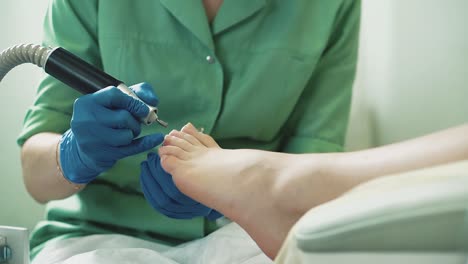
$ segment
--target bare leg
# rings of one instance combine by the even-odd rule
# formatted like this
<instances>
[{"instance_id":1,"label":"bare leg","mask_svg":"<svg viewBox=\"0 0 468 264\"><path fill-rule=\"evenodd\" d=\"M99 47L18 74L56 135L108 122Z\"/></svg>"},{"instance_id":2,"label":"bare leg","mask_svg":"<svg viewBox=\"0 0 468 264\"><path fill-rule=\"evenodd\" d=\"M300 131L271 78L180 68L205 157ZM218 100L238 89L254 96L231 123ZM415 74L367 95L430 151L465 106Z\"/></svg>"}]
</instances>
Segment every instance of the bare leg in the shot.
<instances>
[{"instance_id":1,"label":"bare leg","mask_svg":"<svg viewBox=\"0 0 468 264\"><path fill-rule=\"evenodd\" d=\"M468 158L468 125L464 125L412 140L368 150L346 153L312 154L294 155L253 150L222 150L212 138L199 132L193 126L189 125L183 128L182 132L174 131L167 138L160 152L164 169L173 175L176 184L182 192L210 207L214 208L242 226L252 237L266 254L273 258L277 252L288 231L301 215L313 207L337 197L358 184L386 175L462 160Z\"/></svg>"},{"instance_id":2,"label":"bare leg","mask_svg":"<svg viewBox=\"0 0 468 264\"><path fill-rule=\"evenodd\" d=\"M163 168L172 175L176 184L181 191L196 200L220 212L243 227L269 257L273 259L291 227L311 206L307 204L307 209L298 208L296 203L292 204L296 190L287 187L289 181L283 180L293 173L298 173L297 168L292 162L301 162L299 158L291 159L293 155L254 150L224 150L209 136L199 132L191 125L187 125L180 131L172 131L166 138L164 145L159 151ZM303 171L309 173L313 172L314 163L310 161ZM300 167L305 164L296 164Z\"/></svg>"}]
</instances>

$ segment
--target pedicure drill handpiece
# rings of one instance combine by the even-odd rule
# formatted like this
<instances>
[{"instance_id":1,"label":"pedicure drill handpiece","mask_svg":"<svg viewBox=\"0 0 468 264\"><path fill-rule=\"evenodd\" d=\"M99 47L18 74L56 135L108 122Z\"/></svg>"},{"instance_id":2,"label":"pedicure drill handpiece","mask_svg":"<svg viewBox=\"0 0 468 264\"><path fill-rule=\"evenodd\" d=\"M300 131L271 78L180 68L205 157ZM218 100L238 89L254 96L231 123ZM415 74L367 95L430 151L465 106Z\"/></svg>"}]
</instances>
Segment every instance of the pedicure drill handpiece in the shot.
<instances>
[{"instance_id":1,"label":"pedicure drill handpiece","mask_svg":"<svg viewBox=\"0 0 468 264\"><path fill-rule=\"evenodd\" d=\"M56 48L52 48L31 44L22 44L11 47L5 50L0 53L0 82L10 70L18 65L25 63L32 63L43 68L47 73L66 84L72 88L84 94L92 93L109 86L114 86L123 92L143 102L129 87L122 82L83 60L70 52L60 47ZM158 109L145 103L148 107L150 111L146 117L141 119L141 122L148 125L156 122L165 127L169 125L158 117Z\"/></svg>"}]
</instances>

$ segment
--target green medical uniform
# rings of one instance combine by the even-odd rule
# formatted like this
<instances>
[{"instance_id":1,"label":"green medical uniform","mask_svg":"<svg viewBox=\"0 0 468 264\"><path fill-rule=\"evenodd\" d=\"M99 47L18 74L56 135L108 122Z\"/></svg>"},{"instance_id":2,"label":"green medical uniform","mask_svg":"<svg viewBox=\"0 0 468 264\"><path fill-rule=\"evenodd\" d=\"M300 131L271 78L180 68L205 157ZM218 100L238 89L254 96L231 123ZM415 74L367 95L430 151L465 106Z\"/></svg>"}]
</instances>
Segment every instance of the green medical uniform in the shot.
<instances>
[{"instance_id":1,"label":"green medical uniform","mask_svg":"<svg viewBox=\"0 0 468 264\"><path fill-rule=\"evenodd\" d=\"M142 134L160 132L167 133L172 129L179 129L189 121L208 132L223 148L250 148L295 153L341 151L346 130L357 57L360 5L360 0L225 0L214 20L209 24L201 0L51 0L44 24L44 45L61 46L130 85L144 81L151 84L160 99L159 110L160 117L171 125L166 129L158 125L144 126ZM170 219L152 209L142 194L139 180L140 164L146 157L146 152L122 160L87 186L84 190L64 200L48 202L45 221L39 223L32 233L31 239L32 255L36 254L47 241L91 234L120 233L172 245L202 237L216 228L215 224L203 218L188 220ZM22 145L32 135L43 132L64 133L69 127L74 100L81 95L47 75L40 84L34 104L28 109L18 144Z\"/></svg>"}]
</instances>

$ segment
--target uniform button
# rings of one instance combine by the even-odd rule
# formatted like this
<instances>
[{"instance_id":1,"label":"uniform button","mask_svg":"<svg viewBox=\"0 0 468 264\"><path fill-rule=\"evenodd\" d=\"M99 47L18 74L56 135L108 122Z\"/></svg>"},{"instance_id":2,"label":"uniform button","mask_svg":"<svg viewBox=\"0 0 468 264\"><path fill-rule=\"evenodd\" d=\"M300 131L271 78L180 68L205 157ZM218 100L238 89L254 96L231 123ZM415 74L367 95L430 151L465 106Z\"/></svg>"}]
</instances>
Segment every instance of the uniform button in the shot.
<instances>
[{"instance_id":1,"label":"uniform button","mask_svg":"<svg viewBox=\"0 0 468 264\"><path fill-rule=\"evenodd\" d=\"M212 56L208 55L207 57L206 55L206 61L210 64L216 63L215 62L215 58Z\"/></svg>"}]
</instances>

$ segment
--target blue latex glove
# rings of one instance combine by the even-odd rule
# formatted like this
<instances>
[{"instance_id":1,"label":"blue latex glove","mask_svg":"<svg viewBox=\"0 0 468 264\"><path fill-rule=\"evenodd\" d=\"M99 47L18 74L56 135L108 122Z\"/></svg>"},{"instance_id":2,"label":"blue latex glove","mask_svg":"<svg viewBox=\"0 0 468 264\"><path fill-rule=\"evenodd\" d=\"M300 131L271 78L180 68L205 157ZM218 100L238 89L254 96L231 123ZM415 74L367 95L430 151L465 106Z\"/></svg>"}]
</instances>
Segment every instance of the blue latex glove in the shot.
<instances>
[{"instance_id":1,"label":"blue latex glove","mask_svg":"<svg viewBox=\"0 0 468 264\"><path fill-rule=\"evenodd\" d=\"M149 112L148 107L140 101L129 96L114 87L108 87L92 94L85 95L75 100L71 124L71 128L63 134L60 143L60 163L64 175L71 183L84 184L91 182L101 173L111 168L119 159L149 150L160 144L164 138L163 134L154 134L135 139L141 132L140 118L146 117ZM143 83L130 87L142 100L155 106L159 102L148 84Z\"/></svg>"},{"instance_id":2,"label":"blue latex glove","mask_svg":"<svg viewBox=\"0 0 468 264\"><path fill-rule=\"evenodd\" d=\"M140 181L142 189L146 199L154 209L169 217L180 219L190 219L196 217L206 217L210 220L214 220L222 216L220 213L192 199L181 192L179 190L174 183L171 175L164 171L160 163L160 157L154 153L149 153L147 160L141 163L141 168Z\"/></svg>"}]
</instances>

